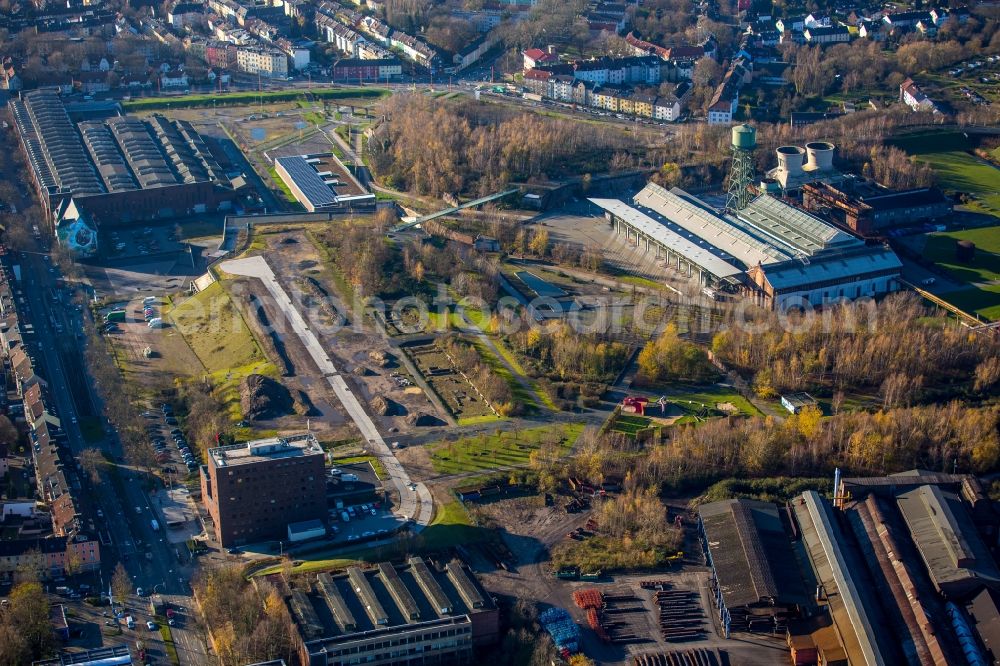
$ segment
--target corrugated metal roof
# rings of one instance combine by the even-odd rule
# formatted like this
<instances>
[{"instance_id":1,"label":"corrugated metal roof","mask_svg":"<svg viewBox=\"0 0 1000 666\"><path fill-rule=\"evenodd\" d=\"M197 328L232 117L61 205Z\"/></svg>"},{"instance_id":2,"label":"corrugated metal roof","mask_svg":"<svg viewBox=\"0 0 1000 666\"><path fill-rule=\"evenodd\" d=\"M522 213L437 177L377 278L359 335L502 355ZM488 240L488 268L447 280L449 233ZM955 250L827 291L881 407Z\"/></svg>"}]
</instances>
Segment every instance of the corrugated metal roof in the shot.
<instances>
[{"instance_id":1,"label":"corrugated metal roof","mask_svg":"<svg viewBox=\"0 0 1000 666\"><path fill-rule=\"evenodd\" d=\"M801 530L803 541L818 583L822 584L830 614L836 626L838 635L851 663L870 666L887 666L898 662L890 655L892 648L888 643L884 644L880 639L890 635L878 606L870 596L870 589L855 577L865 571L864 567L844 546L843 536L828 503L816 491L806 491L794 505L794 511Z\"/></svg>"},{"instance_id":2,"label":"corrugated metal roof","mask_svg":"<svg viewBox=\"0 0 1000 666\"><path fill-rule=\"evenodd\" d=\"M717 277L722 278L740 274L744 271L717 254L728 255L715 248L711 248L705 243L700 245L683 237L666 226L665 222L654 217L617 199L599 199L591 198L591 202L618 217L635 229Z\"/></svg>"},{"instance_id":3,"label":"corrugated metal roof","mask_svg":"<svg viewBox=\"0 0 1000 666\"><path fill-rule=\"evenodd\" d=\"M736 216L741 220L751 225L774 242L785 246L797 254L801 253L811 256L819 252L836 247L840 248L863 244L860 240L795 207L768 195L760 195L749 203L744 209L737 211Z\"/></svg>"},{"instance_id":4,"label":"corrugated metal roof","mask_svg":"<svg viewBox=\"0 0 1000 666\"><path fill-rule=\"evenodd\" d=\"M766 265L761 267L770 285L778 291L830 281L844 280L856 276L873 273L889 273L900 270L902 265L895 253L882 247L863 247L854 253L815 258L806 262L792 260L778 264Z\"/></svg>"},{"instance_id":5,"label":"corrugated metal roof","mask_svg":"<svg viewBox=\"0 0 1000 666\"><path fill-rule=\"evenodd\" d=\"M807 597L788 537L775 504L753 500L735 499L702 505L699 509L715 571L726 605L731 608L770 602L789 604L804 603Z\"/></svg>"},{"instance_id":6,"label":"corrugated metal roof","mask_svg":"<svg viewBox=\"0 0 1000 666\"><path fill-rule=\"evenodd\" d=\"M913 540L935 586L947 596L968 591L982 584L1000 584L1000 571L982 540L979 536L968 512L958 496L935 485L925 485L901 494L897 498L897 503L910 531Z\"/></svg>"},{"instance_id":7,"label":"corrugated metal roof","mask_svg":"<svg viewBox=\"0 0 1000 666\"><path fill-rule=\"evenodd\" d=\"M727 219L715 214L694 197L676 187L669 191L649 182L634 198L635 204L651 209L674 224L695 235L737 259L747 266L771 263L788 259L791 255L753 236Z\"/></svg>"}]
</instances>

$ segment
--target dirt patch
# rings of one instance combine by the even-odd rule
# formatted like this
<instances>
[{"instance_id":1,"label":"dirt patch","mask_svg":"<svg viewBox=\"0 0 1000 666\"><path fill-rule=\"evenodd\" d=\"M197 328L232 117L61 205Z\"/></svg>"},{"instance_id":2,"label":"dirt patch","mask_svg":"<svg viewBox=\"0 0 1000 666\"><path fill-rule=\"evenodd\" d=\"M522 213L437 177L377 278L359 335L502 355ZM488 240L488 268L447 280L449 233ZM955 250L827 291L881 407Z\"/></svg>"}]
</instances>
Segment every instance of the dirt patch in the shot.
<instances>
[{"instance_id":1,"label":"dirt patch","mask_svg":"<svg viewBox=\"0 0 1000 666\"><path fill-rule=\"evenodd\" d=\"M294 402L288 389L275 380L259 374L251 374L241 380L240 385L240 392L241 408L245 419L251 421L268 420L291 414L294 409Z\"/></svg>"},{"instance_id":2,"label":"dirt patch","mask_svg":"<svg viewBox=\"0 0 1000 666\"><path fill-rule=\"evenodd\" d=\"M426 427L443 426L447 424L441 419L433 415L425 413L419 412L408 415L406 420L409 425L417 427Z\"/></svg>"},{"instance_id":3,"label":"dirt patch","mask_svg":"<svg viewBox=\"0 0 1000 666\"><path fill-rule=\"evenodd\" d=\"M290 358L283 339L272 326L269 318L259 298L253 293L249 293L247 297L248 303L254 314L260 332L266 334L259 336L265 349L265 353L277 365L282 376L290 376L295 374L295 368Z\"/></svg>"},{"instance_id":4,"label":"dirt patch","mask_svg":"<svg viewBox=\"0 0 1000 666\"><path fill-rule=\"evenodd\" d=\"M740 412L739 408L730 402L723 402L721 403L717 403L716 407L718 410L727 414L736 414Z\"/></svg>"},{"instance_id":5,"label":"dirt patch","mask_svg":"<svg viewBox=\"0 0 1000 666\"><path fill-rule=\"evenodd\" d=\"M376 395L372 399L369 404L372 410L377 414L381 416L392 416L405 414L405 408L401 405L390 399L380 395Z\"/></svg>"},{"instance_id":6,"label":"dirt patch","mask_svg":"<svg viewBox=\"0 0 1000 666\"><path fill-rule=\"evenodd\" d=\"M395 366L394 352L382 336L371 327L370 319L361 316L345 303L343 294L338 292L334 274L302 228L269 226L259 229L258 238L267 243L266 258L283 287L297 302L301 312L336 366L362 402L372 402L377 396L396 404L385 415L371 414L380 429L404 432L415 426L414 414L428 415L419 421L421 425L443 425L434 406L422 391L412 392L404 390L413 387L412 383L381 369ZM301 346L290 332L282 332L297 370L297 376L304 381L307 374L311 379L316 372L314 362L299 359L298 350ZM310 390L311 397L316 400L316 393ZM315 382L325 381L317 377Z\"/></svg>"}]
</instances>

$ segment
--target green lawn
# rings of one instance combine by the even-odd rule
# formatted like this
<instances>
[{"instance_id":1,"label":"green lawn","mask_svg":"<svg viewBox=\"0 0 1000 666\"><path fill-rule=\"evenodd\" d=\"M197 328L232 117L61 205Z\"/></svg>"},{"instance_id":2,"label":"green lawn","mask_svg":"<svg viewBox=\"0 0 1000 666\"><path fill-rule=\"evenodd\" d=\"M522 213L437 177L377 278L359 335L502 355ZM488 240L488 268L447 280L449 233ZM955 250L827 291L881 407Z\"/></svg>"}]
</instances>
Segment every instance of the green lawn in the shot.
<instances>
[{"instance_id":1,"label":"green lawn","mask_svg":"<svg viewBox=\"0 0 1000 666\"><path fill-rule=\"evenodd\" d=\"M715 411L718 404L731 403L741 413L753 416L760 415L760 411L744 397L731 388L719 385L689 385L678 383L667 385L659 387L668 401L678 406L690 413L697 413L705 406ZM651 405L647 408L655 413L656 405ZM653 402L660 396L650 396Z\"/></svg>"},{"instance_id":2,"label":"green lawn","mask_svg":"<svg viewBox=\"0 0 1000 666\"><path fill-rule=\"evenodd\" d=\"M464 506L454 498L449 497L446 501L436 503L434 520L421 533L421 541L426 548L435 549L482 540L488 535L483 528L475 526Z\"/></svg>"},{"instance_id":3,"label":"green lawn","mask_svg":"<svg viewBox=\"0 0 1000 666\"><path fill-rule=\"evenodd\" d=\"M332 465L337 466L351 464L366 463L370 463L376 475L381 479L387 478L387 475L381 462L374 456L351 456L332 459Z\"/></svg>"},{"instance_id":4,"label":"green lawn","mask_svg":"<svg viewBox=\"0 0 1000 666\"><path fill-rule=\"evenodd\" d=\"M539 449L546 442L558 443L561 455L567 453L583 430L583 424L562 424L538 427L519 431L508 431L465 438L452 442L438 442L427 447L435 471L441 474L452 474L468 472L487 471L498 467L526 464L532 451Z\"/></svg>"},{"instance_id":5,"label":"green lawn","mask_svg":"<svg viewBox=\"0 0 1000 666\"><path fill-rule=\"evenodd\" d=\"M264 355L220 281L169 309L168 318L186 340L193 351L211 373L228 372L232 369L267 361Z\"/></svg>"},{"instance_id":6,"label":"green lawn","mask_svg":"<svg viewBox=\"0 0 1000 666\"><path fill-rule=\"evenodd\" d=\"M277 172L273 166L268 166L268 172L272 180L282 194L286 202L293 204L297 206L301 207L299 203L290 189Z\"/></svg>"},{"instance_id":7,"label":"green lawn","mask_svg":"<svg viewBox=\"0 0 1000 666\"><path fill-rule=\"evenodd\" d=\"M123 102L123 107L128 111L141 111L154 109L256 104L259 100L263 103L301 100L306 98L306 91L293 90L289 91L250 92L213 94L199 94L176 96L141 98ZM389 95L390 91L380 88L317 88L308 91L308 95L314 98L346 100L350 99L365 100L377 99Z\"/></svg>"},{"instance_id":8,"label":"green lawn","mask_svg":"<svg viewBox=\"0 0 1000 666\"><path fill-rule=\"evenodd\" d=\"M924 256L945 268L958 279L967 282L986 282L1000 280L1000 225L989 227L933 234L928 236L924 251ZM976 246L975 260L970 264L960 264L955 259L955 245L958 240L972 241Z\"/></svg>"},{"instance_id":9,"label":"green lawn","mask_svg":"<svg viewBox=\"0 0 1000 666\"><path fill-rule=\"evenodd\" d=\"M648 427L652 424L652 420L646 417L626 414L621 414L615 418L614 424L611 429L612 432L618 432L633 436L642 430Z\"/></svg>"},{"instance_id":10,"label":"green lawn","mask_svg":"<svg viewBox=\"0 0 1000 666\"><path fill-rule=\"evenodd\" d=\"M964 311L977 314L989 320L1000 320L1000 285L991 285L983 288L971 287L947 293L941 295L945 300Z\"/></svg>"},{"instance_id":11,"label":"green lawn","mask_svg":"<svg viewBox=\"0 0 1000 666\"><path fill-rule=\"evenodd\" d=\"M973 147L965 136L956 132L932 133L909 135L893 139L889 143L930 164L938 175L940 185L946 189L970 193L976 196L978 201L973 207L1000 217L1000 170L966 152Z\"/></svg>"}]
</instances>

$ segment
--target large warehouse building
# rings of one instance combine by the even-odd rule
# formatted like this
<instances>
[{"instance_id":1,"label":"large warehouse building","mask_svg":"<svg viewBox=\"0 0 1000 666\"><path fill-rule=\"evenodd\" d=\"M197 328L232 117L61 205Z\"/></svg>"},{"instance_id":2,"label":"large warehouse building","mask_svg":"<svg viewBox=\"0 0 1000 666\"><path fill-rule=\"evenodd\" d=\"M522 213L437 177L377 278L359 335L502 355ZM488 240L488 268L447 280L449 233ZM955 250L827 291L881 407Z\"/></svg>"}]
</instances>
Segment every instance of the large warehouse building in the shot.
<instances>
[{"instance_id":1,"label":"large warehouse building","mask_svg":"<svg viewBox=\"0 0 1000 666\"><path fill-rule=\"evenodd\" d=\"M294 155L275 158L275 171L301 205L309 212L364 211L373 211L375 206L375 196L366 190L332 152L307 155Z\"/></svg>"},{"instance_id":2,"label":"large warehouse building","mask_svg":"<svg viewBox=\"0 0 1000 666\"><path fill-rule=\"evenodd\" d=\"M202 138L189 123L156 115L143 119L119 115L75 123L59 94L53 90L36 90L12 99L9 105L31 173L31 179L47 216L57 232L61 226L84 226L93 227L127 224L137 220L162 219L228 209L236 197L236 192Z\"/></svg>"},{"instance_id":3,"label":"large warehouse building","mask_svg":"<svg viewBox=\"0 0 1000 666\"><path fill-rule=\"evenodd\" d=\"M301 663L313 666L345 666L362 663L374 666L408 664L475 664L475 649L493 646L499 638L499 610L473 573L458 560L436 564L414 555L403 566L383 562L368 570L353 566L340 575L319 574L312 585L291 591L289 606L302 640L299 648Z\"/></svg>"},{"instance_id":4,"label":"large warehouse building","mask_svg":"<svg viewBox=\"0 0 1000 666\"><path fill-rule=\"evenodd\" d=\"M651 182L628 203L614 199L590 199L605 212L605 217L618 233L664 260L686 276L697 276L700 284L747 296L763 306L781 309L806 305L818 306L839 300L882 295L898 289L902 263L889 248L867 243L789 204L768 195L759 195L740 211L720 213L701 200L677 188L667 190Z\"/></svg>"}]
</instances>

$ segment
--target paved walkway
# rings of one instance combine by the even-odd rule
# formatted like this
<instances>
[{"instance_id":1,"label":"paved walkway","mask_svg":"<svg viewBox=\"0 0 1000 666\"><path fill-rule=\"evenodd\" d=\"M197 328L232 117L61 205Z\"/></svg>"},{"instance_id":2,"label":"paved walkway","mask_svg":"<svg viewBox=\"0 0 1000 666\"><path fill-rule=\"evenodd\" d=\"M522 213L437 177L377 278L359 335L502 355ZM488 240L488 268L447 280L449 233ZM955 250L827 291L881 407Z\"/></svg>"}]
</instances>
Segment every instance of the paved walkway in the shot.
<instances>
[{"instance_id":1,"label":"paved walkway","mask_svg":"<svg viewBox=\"0 0 1000 666\"><path fill-rule=\"evenodd\" d=\"M374 455L380 460L400 498L399 513L415 521L418 529L429 524L433 516L433 500L429 491L423 484L415 484L416 490L411 489L411 480L379 433L376 427L327 354L315 334L314 335L262 256L224 261L220 267L228 273L259 279L269 292L321 372L328 382L347 413L355 423Z\"/></svg>"}]
</instances>

